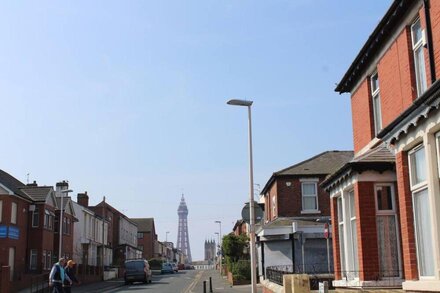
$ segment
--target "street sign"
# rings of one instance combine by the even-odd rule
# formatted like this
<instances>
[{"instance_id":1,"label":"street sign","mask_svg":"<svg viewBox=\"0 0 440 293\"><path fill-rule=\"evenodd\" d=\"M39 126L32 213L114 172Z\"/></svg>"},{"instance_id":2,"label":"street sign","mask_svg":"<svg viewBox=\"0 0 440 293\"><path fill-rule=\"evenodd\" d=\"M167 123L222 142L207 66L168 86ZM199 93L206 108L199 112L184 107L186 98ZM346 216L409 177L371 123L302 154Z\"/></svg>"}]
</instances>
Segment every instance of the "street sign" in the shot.
<instances>
[{"instance_id":1,"label":"street sign","mask_svg":"<svg viewBox=\"0 0 440 293\"><path fill-rule=\"evenodd\" d=\"M329 238L329 224L327 223L325 223L324 228L324 238L327 239Z\"/></svg>"},{"instance_id":2,"label":"street sign","mask_svg":"<svg viewBox=\"0 0 440 293\"><path fill-rule=\"evenodd\" d=\"M254 200L254 209L255 223L257 223L263 219L263 211L259 205ZM249 203L246 203L241 212L242 218L245 222L249 224L250 222L250 210Z\"/></svg>"}]
</instances>

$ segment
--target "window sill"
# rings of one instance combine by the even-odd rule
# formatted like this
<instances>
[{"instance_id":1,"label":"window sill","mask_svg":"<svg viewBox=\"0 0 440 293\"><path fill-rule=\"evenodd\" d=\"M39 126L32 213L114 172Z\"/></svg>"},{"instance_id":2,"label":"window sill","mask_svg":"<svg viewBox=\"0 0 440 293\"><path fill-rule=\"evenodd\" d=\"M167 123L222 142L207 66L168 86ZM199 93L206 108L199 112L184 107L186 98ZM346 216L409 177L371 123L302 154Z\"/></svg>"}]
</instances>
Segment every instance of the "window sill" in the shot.
<instances>
[{"instance_id":1,"label":"window sill","mask_svg":"<svg viewBox=\"0 0 440 293\"><path fill-rule=\"evenodd\" d=\"M319 214L322 212L319 210L303 210L302 209L301 214Z\"/></svg>"}]
</instances>

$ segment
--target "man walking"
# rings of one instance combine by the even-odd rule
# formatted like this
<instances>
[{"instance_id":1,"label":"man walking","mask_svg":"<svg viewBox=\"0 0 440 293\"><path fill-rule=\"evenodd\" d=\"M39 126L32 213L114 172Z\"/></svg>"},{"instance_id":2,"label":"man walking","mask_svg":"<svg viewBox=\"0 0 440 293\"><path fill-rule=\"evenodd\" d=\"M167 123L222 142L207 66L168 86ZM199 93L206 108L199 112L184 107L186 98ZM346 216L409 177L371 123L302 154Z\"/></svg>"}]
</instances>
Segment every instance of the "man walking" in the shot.
<instances>
[{"instance_id":1,"label":"man walking","mask_svg":"<svg viewBox=\"0 0 440 293\"><path fill-rule=\"evenodd\" d=\"M71 280L69 281L68 282L67 277L64 281L64 293L71 293L71 290L72 282L79 284L79 282L76 277L75 274L75 270L74 266L77 264L72 260L70 260L67 262L67 266L65 268L65 273L68 277Z\"/></svg>"},{"instance_id":2,"label":"man walking","mask_svg":"<svg viewBox=\"0 0 440 293\"><path fill-rule=\"evenodd\" d=\"M64 280L66 280L71 283L72 282L69 277L65 274L64 266L65 264L65 260L64 258L60 258L58 262L54 264L49 275L49 287L52 287L52 293L63 293L63 286Z\"/></svg>"}]
</instances>

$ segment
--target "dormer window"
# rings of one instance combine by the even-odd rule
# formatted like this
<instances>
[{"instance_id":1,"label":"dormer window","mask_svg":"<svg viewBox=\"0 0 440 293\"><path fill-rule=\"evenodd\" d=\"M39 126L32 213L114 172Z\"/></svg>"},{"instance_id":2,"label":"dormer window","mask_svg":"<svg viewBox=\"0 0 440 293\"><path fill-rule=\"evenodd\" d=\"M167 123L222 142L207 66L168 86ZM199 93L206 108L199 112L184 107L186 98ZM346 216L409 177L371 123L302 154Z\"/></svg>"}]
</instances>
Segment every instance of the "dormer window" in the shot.
<instances>
[{"instance_id":1,"label":"dormer window","mask_svg":"<svg viewBox=\"0 0 440 293\"><path fill-rule=\"evenodd\" d=\"M424 47L425 41L424 32L421 26L420 19L418 19L411 25L412 46L414 57L414 63L416 80L417 92L417 96L421 95L426 91L427 87L426 75L424 53Z\"/></svg>"},{"instance_id":2,"label":"dormer window","mask_svg":"<svg viewBox=\"0 0 440 293\"><path fill-rule=\"evenodd\" d=\"M372 75L370 79L371 85L372 100L374 125L375 135L379 133L382 128L381 106L380 97L380 89L379 84L378 73L377 72Z\"/></svg>"}]
</instances>

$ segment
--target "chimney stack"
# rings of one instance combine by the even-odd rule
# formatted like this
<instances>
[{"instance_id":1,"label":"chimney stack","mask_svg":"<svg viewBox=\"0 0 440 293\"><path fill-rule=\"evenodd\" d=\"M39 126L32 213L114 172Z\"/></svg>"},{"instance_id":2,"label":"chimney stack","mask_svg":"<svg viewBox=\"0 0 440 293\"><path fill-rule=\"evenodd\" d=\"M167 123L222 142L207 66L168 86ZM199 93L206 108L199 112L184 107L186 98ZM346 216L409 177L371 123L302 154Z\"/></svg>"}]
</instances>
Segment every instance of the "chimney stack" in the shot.
<instances>
[{"instance_id":1,"label":"chimney stack","mask_svg":"<svg viewBox=\"0 0 440 293\"><path fill-rule=\"evenodd\" d=\"M34 179L33 183L28 183L27 186L36 187L39 185L37 183Z\"/></svg>"},{"instance_id":2,"label":"chimney stack","mask_svg":"<svg viewBox=\"0 0 440 293\"><path fill-rule=\"evenodd\" d=\"M61 191L64 190L68 190L69 186L69 185L68 181L62 180L64 181L56 183L56 197L60 197L62 196Z\"/></svg>"},{"instance_id":3,"label":"chimney stack","mask_svg":"<svg viewBox=\"0 0 440 293\"><path fill-rule=\"evenodd\" d=\"M78 193L77 198L77 203L80 205L84 207L88 207L89 203L89 198L87 194L87 191L83 192L85 193Z\"/></svg>"}]
</instances>

